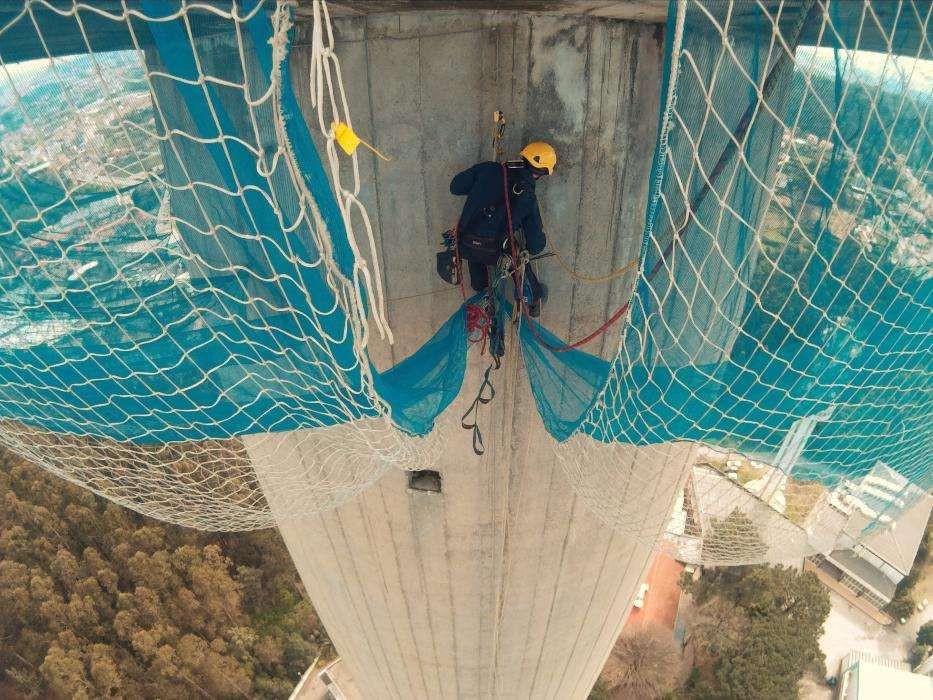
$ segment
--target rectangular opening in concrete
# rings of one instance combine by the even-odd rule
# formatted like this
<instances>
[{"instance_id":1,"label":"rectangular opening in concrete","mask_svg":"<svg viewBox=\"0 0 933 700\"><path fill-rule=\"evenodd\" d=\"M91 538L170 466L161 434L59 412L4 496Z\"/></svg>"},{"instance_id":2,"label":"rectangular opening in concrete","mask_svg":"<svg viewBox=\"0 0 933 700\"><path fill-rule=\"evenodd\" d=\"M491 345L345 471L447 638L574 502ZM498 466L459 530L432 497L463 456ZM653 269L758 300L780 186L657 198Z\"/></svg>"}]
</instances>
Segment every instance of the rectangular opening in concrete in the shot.
<instances>
[{"instance_id":1,"label":"rectangular opening in concrete","mask_svg":"<svg viewBox=\"0 0 933 700\"><path fill-rule=\"evenodd\" d=\"M442 489L442 479L440 473L434 470L419 470L409 472L409 479L408 488L417 491L441 493Z\"/></svg>"}]
</instances>

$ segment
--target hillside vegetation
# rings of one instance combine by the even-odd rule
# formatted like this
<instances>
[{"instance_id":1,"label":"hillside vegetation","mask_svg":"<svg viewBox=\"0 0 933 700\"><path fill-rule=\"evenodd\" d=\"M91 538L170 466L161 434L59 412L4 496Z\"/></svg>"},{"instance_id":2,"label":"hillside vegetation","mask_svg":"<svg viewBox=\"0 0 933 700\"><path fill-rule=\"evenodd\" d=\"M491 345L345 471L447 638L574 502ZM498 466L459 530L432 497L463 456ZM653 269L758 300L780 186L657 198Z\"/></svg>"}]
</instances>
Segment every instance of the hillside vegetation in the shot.
<instances>
[{"instance_id":1,"label":"hillside vegetation","mask_svg":"<svg viewBox=\"0 0 933 700\"><path fill-rule=\"evenodd\" d=\"M178 528L140 516L53 476L7 452L0 452L0 697L123 698L286 698L312 660L332 654L326 635L307 600L283 543L274 531L220 535Z\"/></svg>"}]
</instances>

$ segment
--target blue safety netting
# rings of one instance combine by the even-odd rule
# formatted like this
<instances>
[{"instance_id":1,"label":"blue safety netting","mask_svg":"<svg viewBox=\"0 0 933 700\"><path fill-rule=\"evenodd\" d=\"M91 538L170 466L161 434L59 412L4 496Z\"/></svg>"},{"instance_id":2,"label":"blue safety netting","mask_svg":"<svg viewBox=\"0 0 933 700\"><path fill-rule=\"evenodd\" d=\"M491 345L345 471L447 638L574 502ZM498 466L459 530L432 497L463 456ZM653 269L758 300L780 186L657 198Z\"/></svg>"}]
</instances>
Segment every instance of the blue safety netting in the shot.
<instances>
[{"instance_id":1,"label":"blue safety netting","mask_svg":"<svg viewBox=\"0 0 933 700\"><path fill-rule=\"evenodd\" d=\"M811 477L831 482L840 475L864 474L880 461L927 489L931 484L933 340L933 253L930 112L933 72L927 31L931 4L862 2L736 3L711 1L685 3L682 42L674 55L679 3L671 2L667 32L667 66L675 64L673 100L662 105L659 137L639 276L616 358L610 364L581 351L553 352L525 329L524 354L535 398L549 432L561 442L577 431L600 441L644 445L694 439L771 460L804 418L818 417L797 462ZM537 334L559 348L562 342L538 328Z\"/></svg>"},{"instance_id":2,"label":"blue safety netting","mask_svg":"<svg viewBox=\"0 0 933 700\"><path fill-rule=\"evenodd\" d=\"M180 2L137 2L128 16L78 10L85 32L73 17L38 5L29 13L4 12L0 56L6 65L43 56L23 52L45 46L57 59L8 76L0 101L0 259L0 415L59 432L145 442L189 440L333 425L390 412L395 425L409 434L424 435L461 388L467 348L462 308L414 356L380 374L361 351L353 319L354 259L332 189L291 88L287 62L277 66L270 9L257 2L243 4L237 19L207 10L179 12ZM616 359L609 363L580 350L557 354L537 339L560 345L544 328L522 327L523 354L544 424L558 441L580 432L600 441L651 444L683 439L700 440L754 454L774 454L799 419L824 415L808 438L802 459L834 471L866 471L876 460L927 478L916 456L930 451L930 235L928 5L908 2L899 13L888 3L735 3L688 1L677 56L673 56L679 4L670 7L666 65L678 68L662 117L639 277ZM295 171L280 149L287 140Z\"/></svg>"},{"instance_id":3,"label":"blue safety netting","mask_svg":"<svg viewBox=\"0 0 933 700\"><path fill-rule=\"evenodd\" d=\"M0 416L57 432L147 443L212 438L333 425L388 412L396 426L408 434L423 435L459 391L465 367L465 321L461 309L414 356L381 374L368 361L353 323L354 259L336 200L292 89L287 60L277 66L271 3L239 2L236 15L181 3L149 0L135 4L103 3L97 10L33 6L28 13L18 6L1 14L0 58L9 69L0 94Z\"/></svg>"}]
</instances>

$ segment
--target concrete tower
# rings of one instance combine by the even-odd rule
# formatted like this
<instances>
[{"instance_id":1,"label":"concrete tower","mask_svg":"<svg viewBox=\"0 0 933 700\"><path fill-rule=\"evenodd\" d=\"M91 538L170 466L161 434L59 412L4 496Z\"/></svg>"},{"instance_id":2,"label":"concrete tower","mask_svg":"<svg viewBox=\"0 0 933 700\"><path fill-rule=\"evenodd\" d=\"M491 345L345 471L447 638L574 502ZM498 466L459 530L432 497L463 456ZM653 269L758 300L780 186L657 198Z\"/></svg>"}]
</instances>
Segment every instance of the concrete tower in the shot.
<instances>
[{"instance_id":1,"label":"concrete tower","mask_svg":"<svg viewBox=\"0 0 933 700\"><path fill-rule=\"evenodd\" d=\"M511 342L502 369L492 374L498 396L479 415L489 450L477 458L457 420L475 393L488 360L473 349L462 395L441 421L440 493L412 490L407 473L393 470L364 494L325 514L281 523L281 530L313 602L360 689L370 698L584 698L588 694L619 632L652 553L645 541L611 531L591 516L558 465L529 390L519 347ZM547 139L559 150L559 171L538 189L549 240L585 275L605 274L637 256L642 235L649 169L655 142L664 36L660 25L581 15L573 2L553 15L483 11L367 13L374 2L353 5L361 15L337 17L338 51L356 131L393 157L389 164L363 158L364 199L377 227L396 343L376 360L385 367L418 348L461 303L456 290L425 294L445 287L433 270L441 232L453 224L462 203L447 193L451 175L479 160L491 158L492 112L499 108L507 114L506 147L514 154L525 140ZM600 324L630 292L630 278L600 285L577 283L552 260L538 268L551 290L543 321L561 337L578 337ZM685 444L622 453L638 486L631 495L650 527L658 529L667 517L691 456ZM300 96L306 101L309 52L303 39L311 29L300 25L291 65ZM618 328L587 349L610 356L618 344Z\"/></svg>"}]
</instances>

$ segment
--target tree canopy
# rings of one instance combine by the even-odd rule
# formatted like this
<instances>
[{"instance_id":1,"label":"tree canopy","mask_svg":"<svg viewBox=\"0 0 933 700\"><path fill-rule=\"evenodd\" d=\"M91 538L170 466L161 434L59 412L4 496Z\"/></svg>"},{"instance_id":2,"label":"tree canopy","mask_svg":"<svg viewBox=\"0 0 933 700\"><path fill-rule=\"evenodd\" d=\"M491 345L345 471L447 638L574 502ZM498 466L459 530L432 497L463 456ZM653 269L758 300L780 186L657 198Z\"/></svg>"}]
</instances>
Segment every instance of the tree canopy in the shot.
<instances>
[{"instance_id":1,"label":"tree canopy","mask_svg":"<svg viewBox=\"0 0 933 700\"><path fill-rule=\"evenodd\" d=\"M737 507L729 515L724 518L712 518L709 533L703 542L703 554L706 559L727 561L739 555L753 559L763 556L767 551L767 546L760 536L758 525Z\"/></svg>"},{"instance_id":2,"label":"tree canopy","mask_svg":"<svg viewBox=\"0 0 933 700\"><path fill-rule=\"evenodd\" d=\"M916 643L922 645L929 646L933 646L933 621L928 621L921 626L917 632Z\"/></svg>"},{"instance_id":3,"label":"tree canopy","mask_svg":"<svg viewBox=\"0 0 933 700\"><path fill-rule=\"evenodd\" d=\"M648 629L625 633L616 641L602 675L603 685L616 696L637 700L650 700L661 697L676 687L679 677L680 649L667 629Z\"/></svg>"},{"instance_id":4,"label":"tree canopy","mask_svg":"<svg viewBox=\"0 0 933 700\"><path fill-rule=\"evenodd\" d=\"M825 673L824 658L818 644L824 622L830 611L829 595L814 575L779 566L753 566L709 570L698 581L686 584L696 603L696 610L688 625L687 640L695 649L699 661L707 666L707 674L695 674L687 691L690 697L703 698L778 700L797 697L797 685L807 670Z\"/></svg>"},{"instance_id":5,"label":"tree canopy","mask_svg":"<svg viewBox=\"0 0 933 700\"><path fill-rule=\"evenodd\" d=\"M287 697L300 675L317 655L329 651L329 643L307 600L281 539L272 531L230 535L208 534L155 522L73 486L6 452L0 452L0 697L242 698Z\"/></svg>"}]
</instances>

